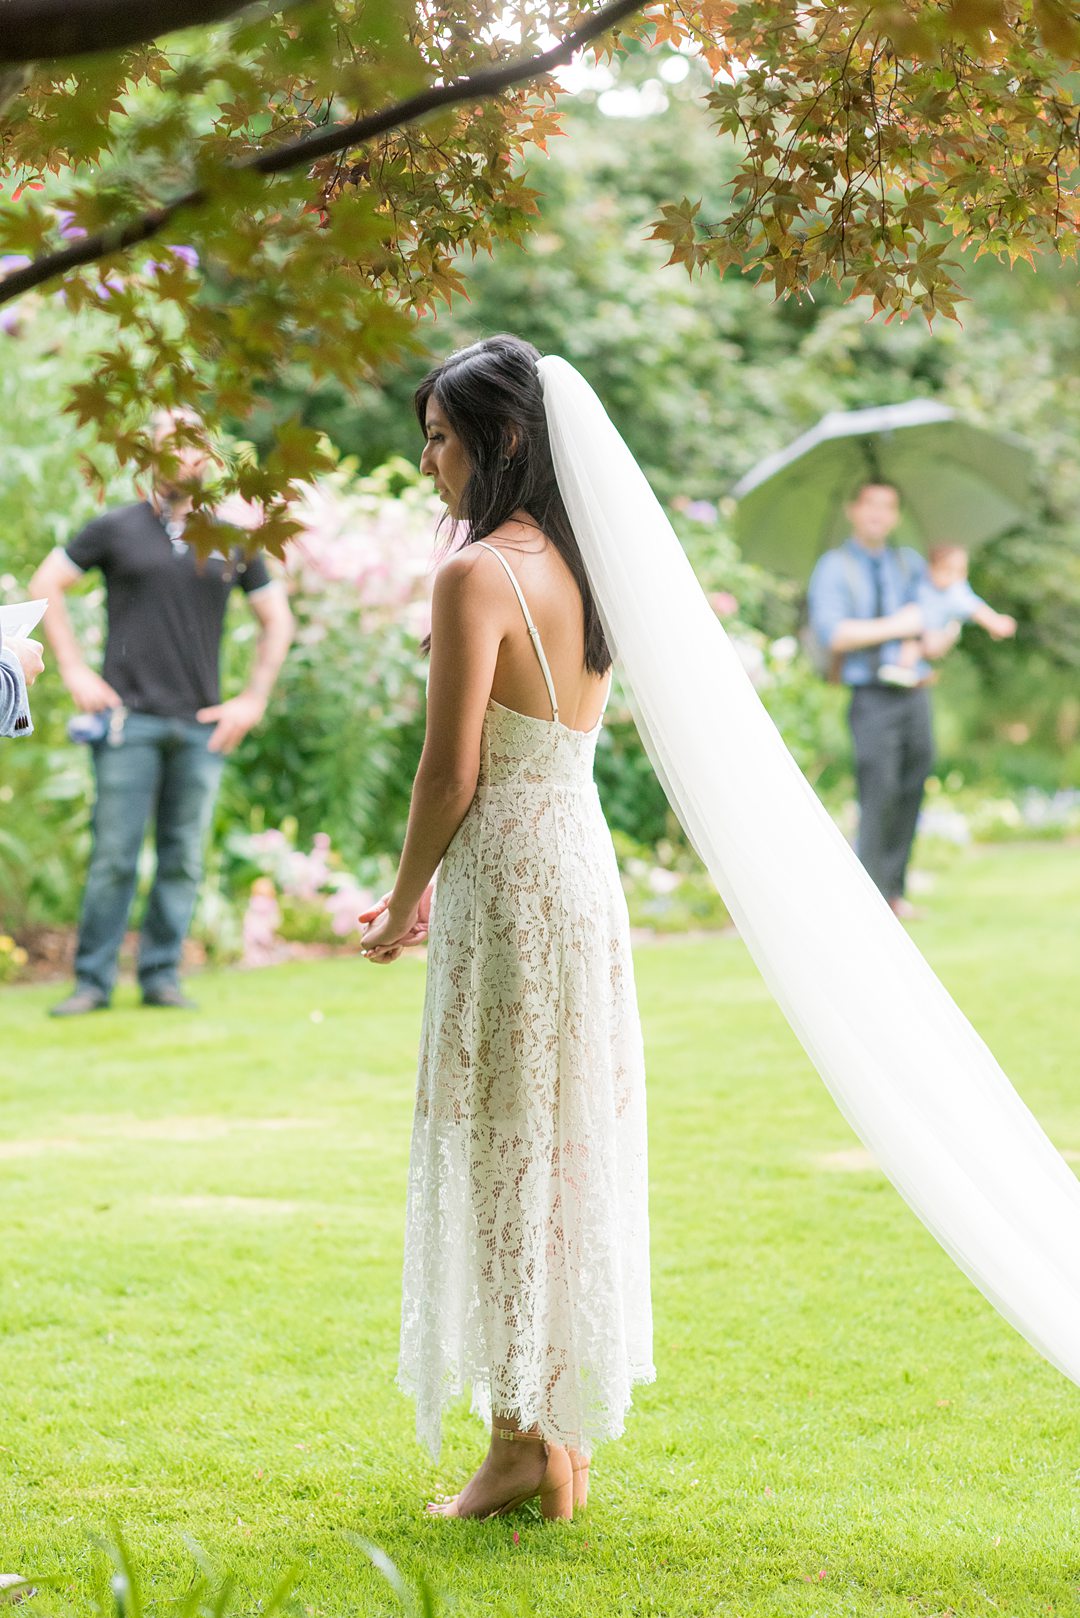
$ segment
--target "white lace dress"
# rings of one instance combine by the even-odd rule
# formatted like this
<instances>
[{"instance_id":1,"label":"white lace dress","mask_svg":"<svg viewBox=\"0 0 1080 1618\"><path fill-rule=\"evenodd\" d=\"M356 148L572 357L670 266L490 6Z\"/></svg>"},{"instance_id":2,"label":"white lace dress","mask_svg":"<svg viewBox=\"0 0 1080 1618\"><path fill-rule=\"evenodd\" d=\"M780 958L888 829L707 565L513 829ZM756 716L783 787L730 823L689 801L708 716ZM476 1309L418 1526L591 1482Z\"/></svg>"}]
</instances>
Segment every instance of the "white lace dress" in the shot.
<instances>
[{"instance_id":1,"label":"white lace dress","mask_svg":"<svg viewBox=\"0 0 1080 1618\"><path fill-rule=\"evenodd\" d=\"M633 1384L654 1379L649 1278L644 1067L624 895L591 770L600 723L588 734L561 725L546 658L519 586L505 558L496 550L519 596L553 703L552 721L525 716L490 701L483 726L481 767L476 795L440 866L433 905L408 1189L399 1385L417 1400L417 1435L438 1456L443 1407L470 1387L474 1411L488 1421L492 1409L584 1451L622 1432Z\"/></svg>"}]
</instances>

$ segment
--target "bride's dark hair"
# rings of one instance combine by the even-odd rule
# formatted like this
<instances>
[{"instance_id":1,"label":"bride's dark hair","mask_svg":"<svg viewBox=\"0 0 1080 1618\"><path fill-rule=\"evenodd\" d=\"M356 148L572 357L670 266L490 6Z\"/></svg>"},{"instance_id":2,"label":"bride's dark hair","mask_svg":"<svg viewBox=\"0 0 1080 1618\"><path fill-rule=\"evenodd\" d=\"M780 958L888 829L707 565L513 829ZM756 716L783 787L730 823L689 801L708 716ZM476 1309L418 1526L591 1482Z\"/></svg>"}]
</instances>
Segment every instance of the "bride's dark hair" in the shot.
<instances>
[{"instance_id":1,"label":"bride's dark hair","mask_svg":"<svg viewBox=\"0 0 1080 1618\"><path fill-rule=\"evenodd\" d=\"M525 510L563 557L578 587L584 607L585 667L597 676L607 673L612 661L573 529L559 491L551 455L541 383L537 369L538 349L513 335L499 335L481 340L452 354L424 378L413 397L420 428L426 432L426 410L433 395L462 444L472 469L462 497L462 514L466 527L465 545L485 539L520 510Z\"/></svg>"}]
</instances>

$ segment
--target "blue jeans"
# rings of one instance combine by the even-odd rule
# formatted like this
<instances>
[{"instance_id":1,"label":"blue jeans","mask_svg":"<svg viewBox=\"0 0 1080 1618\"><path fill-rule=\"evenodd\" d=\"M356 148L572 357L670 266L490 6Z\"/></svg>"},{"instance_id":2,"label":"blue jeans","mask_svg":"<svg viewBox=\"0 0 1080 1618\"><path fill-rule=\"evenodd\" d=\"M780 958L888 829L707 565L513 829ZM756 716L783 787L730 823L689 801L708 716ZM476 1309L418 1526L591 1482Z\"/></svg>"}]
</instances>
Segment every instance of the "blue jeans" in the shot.
<instances>
[{"instance_id":1,"label":"blue jeans","mask_svg":"<svg viewBox=\"0 0 1080 1618\"><path fill-rule=\"evenodd\" d=\"M93 745L97 791L93 822L93 850L85 889L75 965L77 984L110 996L117 974L117 962L137 884L139 855L148 823L153 819L156 847L156 871L143 918L138 961L138 979L144 994L176 984L182 946L189 926L202 873L204 842L222 770L222 756L207 751L214 725L129 712L118 744L106 739Z\"/></svg>"}]
</instances>

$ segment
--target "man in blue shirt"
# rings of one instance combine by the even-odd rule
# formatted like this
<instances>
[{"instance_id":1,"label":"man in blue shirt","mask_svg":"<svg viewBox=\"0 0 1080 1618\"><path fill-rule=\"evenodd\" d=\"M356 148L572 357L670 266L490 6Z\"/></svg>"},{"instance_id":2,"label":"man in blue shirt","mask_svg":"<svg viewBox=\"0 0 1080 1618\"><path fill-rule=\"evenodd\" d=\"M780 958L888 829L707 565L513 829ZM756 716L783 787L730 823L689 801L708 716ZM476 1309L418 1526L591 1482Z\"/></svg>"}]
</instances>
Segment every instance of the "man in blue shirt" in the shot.
<instances>
[{"instance_id":1,"label":"man in blue shirt","mask_svg":"<svg viewBox=\"0 0 1080 1618\"><path fill-rule=\"evenodd\" d=\"M897 661L901 641L920 635L923 620L916 601L927 566L917 551L887 545L900 517L898 490L886 482L867 482L857 489L846 508L851 537L819 559L809 585L810 625L819 642L839 658L839 679L853 690L848 717L853 739L860 815L857 851L862 863L898 916L912 914L905 896L907 869L926 779L934 763L930 700L925 684L910 689L882 682L878 670ZM956 636L945 634L926 649L940 657Z\"/></svg>"}]
</instances>

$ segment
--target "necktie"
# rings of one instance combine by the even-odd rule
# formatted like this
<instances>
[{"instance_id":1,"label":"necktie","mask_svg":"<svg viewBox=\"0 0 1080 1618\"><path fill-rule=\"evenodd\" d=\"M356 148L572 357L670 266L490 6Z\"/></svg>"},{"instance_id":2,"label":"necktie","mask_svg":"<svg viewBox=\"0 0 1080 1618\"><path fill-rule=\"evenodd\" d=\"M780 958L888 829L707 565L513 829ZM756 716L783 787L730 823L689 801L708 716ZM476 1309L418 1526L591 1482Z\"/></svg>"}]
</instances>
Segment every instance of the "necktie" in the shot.
<instances>
[{"instance_id":1,"label":"necktie","mask_svg":"<svg viewBox=\"0 0 1080 1618\"><path fill-rule=\"evenodd\" d=\"M872 617L877 618L885 617L884 579L885 553L870 555L871 574L873 586L873 598ZM875 679L881 660L883 648L880 644L868 649L872 675Z\"/></svg>"}]
</instances>

